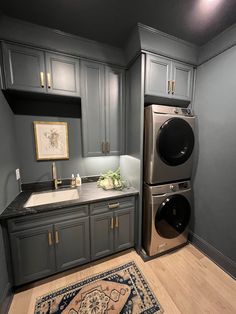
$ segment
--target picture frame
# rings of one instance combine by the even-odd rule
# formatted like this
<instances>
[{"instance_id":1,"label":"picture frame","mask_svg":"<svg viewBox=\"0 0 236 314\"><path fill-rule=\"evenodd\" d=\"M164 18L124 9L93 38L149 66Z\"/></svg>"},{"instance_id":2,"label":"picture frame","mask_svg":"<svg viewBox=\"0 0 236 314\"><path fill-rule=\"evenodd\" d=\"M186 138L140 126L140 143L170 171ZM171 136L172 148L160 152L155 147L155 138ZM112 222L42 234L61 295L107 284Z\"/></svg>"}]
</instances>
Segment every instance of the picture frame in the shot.
<instances>
[{"instance_id":1,"label":"picture frame","mask_svg":"<svg viewBox=\"0 0 236 314\"><path fill-rule=\"evenodd\" d=\"M69 154L68 131L68 126L67 122L58 122L38 121L34 121L33 124L34 128L35 146L36 154L36 158L38 161L47 160L64 160L69 159Z\"/></svg>"}]
</instances>

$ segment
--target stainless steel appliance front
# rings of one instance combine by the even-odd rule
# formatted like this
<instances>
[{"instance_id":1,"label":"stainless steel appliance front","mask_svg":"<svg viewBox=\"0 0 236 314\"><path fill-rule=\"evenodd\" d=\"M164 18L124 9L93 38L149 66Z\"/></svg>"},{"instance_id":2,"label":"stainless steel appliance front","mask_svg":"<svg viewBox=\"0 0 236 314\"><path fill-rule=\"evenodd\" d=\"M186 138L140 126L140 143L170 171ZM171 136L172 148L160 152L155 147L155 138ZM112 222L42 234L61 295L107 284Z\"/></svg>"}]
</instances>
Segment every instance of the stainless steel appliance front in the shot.
<instances>
[{"instance_id":1,"label":"stainless steel appliance front","mask_svg":"<svg viewBox=\"0 0 236 314\"><path fill-rule=\"evenodd\" d=\"M151 105L145 108L144 148L144 181L148 184L158 184L191 178L193 160L194 138L194 127L195 117L190 109L156 105Z\"/></svg>"},{"instance_id":2,"label":"stainless steel appliance front","mask_svg":"<svg viewBox=\"0 0 236 314\"><path fill-rule=\"evenodd\" d=\"M150 256L156 255L167 251L177 247L187 242L188 228L191 213L192 201L192 193L190 183L190 181L181 181L181 182L156 186L149 186L144 183L143 224L143 246L147 254Z\"/></svg>"}]
</instances>

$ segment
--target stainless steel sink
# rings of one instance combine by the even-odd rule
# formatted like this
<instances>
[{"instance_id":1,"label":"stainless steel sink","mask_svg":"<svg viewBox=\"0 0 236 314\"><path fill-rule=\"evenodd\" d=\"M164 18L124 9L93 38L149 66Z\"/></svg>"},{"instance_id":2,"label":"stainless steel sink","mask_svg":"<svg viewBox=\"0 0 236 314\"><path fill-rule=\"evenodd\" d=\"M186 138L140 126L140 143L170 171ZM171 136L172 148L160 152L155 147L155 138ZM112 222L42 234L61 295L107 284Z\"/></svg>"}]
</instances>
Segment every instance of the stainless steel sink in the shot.
<instances>
[{"instance_id":1,"label":"stainless steel sink","mask_svg":"<svg viewBox=\"0 0 236 314\"><path fill-rule=\"evenodd\" d=\"M25 204L24 207L33 207L47 204L56 203L73 200L79 199L79 194L77 189L70 189L68 190L63 190L46 192L34 193L32 193L28 200Z\"/></svg>"}]
</instances>

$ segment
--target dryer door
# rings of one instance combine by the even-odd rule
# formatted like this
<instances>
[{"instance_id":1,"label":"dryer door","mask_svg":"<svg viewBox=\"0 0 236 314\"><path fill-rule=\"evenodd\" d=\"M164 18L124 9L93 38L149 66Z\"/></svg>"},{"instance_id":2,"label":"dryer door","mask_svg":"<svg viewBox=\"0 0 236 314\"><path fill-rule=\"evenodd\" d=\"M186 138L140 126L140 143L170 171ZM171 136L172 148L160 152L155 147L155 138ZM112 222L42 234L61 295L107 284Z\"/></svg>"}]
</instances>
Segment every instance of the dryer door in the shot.
<instances>
[{"instance_id":1,"label":"dryer door","mask_svg":"<svg viewBox=\"0 0 236 314\"><path fill-rule=\"evenodd\" d=\"M178 118L171 118L164 123L161 127L158 135L156 144L158 153L163 162L171 166L176 166L184 163L188 160L191 155L193 151L194 145L194 135L193 131L191 127L184 119Z\"/></svg>"},{"instance_id":2,"label":"dryer door","mask_svg":"<svg viewBox=\"0 0 236 314\"><path fill-rule=\"evenodd\" d=\"M172 239L180 235L187 227L189 223L191 212L191 207L189 202L183 195L178 194L167 197L162 203L158 209L156 214L155 221L155 227L158 234L163 238Z\"/></svg>"}]
</instances>

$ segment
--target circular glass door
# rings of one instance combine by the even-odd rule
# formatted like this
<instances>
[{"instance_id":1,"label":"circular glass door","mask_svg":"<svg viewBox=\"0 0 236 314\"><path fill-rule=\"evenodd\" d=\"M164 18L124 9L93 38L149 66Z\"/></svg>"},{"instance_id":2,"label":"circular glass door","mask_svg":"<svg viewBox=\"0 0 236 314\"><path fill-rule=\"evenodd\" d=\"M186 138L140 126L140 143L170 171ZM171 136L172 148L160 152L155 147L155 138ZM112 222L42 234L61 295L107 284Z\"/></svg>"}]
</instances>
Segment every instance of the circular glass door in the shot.
<instances>
[{"instance_id":1,"label":"circular glass door","mask_svg":"<svg viewBox=\"0 0 236 314\"><path fill-rule=\"evenodd\" d=\"M188 160L192 153L194 146L194 134L192 129L190 125L184 120L180 118L171 118L164 123L161 127L158 136L156 146L157 144L157 150L159 154L162 161L171 166L174 166L182 164Z\"/></svg>"},{"instance_id":2,"label":"circular glass door","mask_svg":"<svg viewBox=\"0 0 236 314\"><path fill-rule=\"evenodd\" d=\"M187 199L182 195L174 195L169 197L164 201L163 201L156 214L155 221L155 226L157 233L161 236L165 238L171 239L176 237L180 235L184 231L188 225L190 218L191 212L191 208L189 203Z\"/></svg>"}]
</instances>

